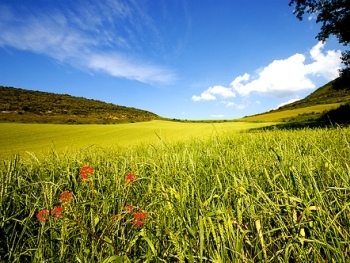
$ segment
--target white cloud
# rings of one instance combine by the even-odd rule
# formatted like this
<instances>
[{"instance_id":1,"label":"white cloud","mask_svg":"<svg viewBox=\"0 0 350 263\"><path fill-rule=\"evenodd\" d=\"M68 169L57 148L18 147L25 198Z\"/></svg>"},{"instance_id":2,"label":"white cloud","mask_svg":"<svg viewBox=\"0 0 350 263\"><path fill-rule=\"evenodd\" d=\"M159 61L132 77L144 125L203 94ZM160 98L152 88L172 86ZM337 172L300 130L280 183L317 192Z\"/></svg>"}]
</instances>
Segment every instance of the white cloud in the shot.
<instances>
[{"instance_id":1,"label":"white cloud","mask_svg":"<svg viewBox=\"0 0 350 263\"><path fill-rule=\"evenodd\" d=\"M231 88L227 88L219 85L211 87L210 87L206 90L199 96L193 95L192 98L193 101L210 100L216 100L218 96L223 98L227 98L234 97L236 96L232 89Z\"/></svg>"},{"instance_id":2,"label":"white cloud","mask_svg":"<svg viewBox=\"0 0 350 263\"><path fill-rule=\"evenodd\" d=\"M289 104L300 100L299 98L293 98L295 99L291 99L285 102L281 103L275 108L273 109L277 109L281 107Z\"/></svg>"},{"instance_id":3,"label":"white cloud","mask_svg":"<svg viewBox=\"0 0 350 263\"><path fill-rule=\"evenodd\" d=\"M241 76L236 77L231 83L230 86L242 96L248 95L252 92L264 93L274 95L278 97L284 97L293 94L297 92L315 88L315 85L310 77L313 76L322 77L328 81L332 80L338 76L338 70L341 65L341 51L337 50L337 51L332 50L322 53L323 44L320 42L310 50L310 58L314 61L309 64L305 64L306 57L302 54L297 53L284 60L275 60L267 66L258 72L257 77L253 78L247 73Z\"/></svg>"},{"instance_id":4,"label":"white cloud","mask_svg":"<svg viewBox=\"0 0 350 263\"><path fill-rule=\"evenodd\" d=\"M207 100L216 100L216 97L209 93L205 91L199 96L193 95L192 98L192 100L196 102L196 101Z\"/></svg>"},{"instance_id":5,"label":"white cloud","mask_svg":"<svg viewBox=\"0 0 350 263\"><path fill-rule=\"evenodd\" d=\"M150 18L137 6L137 2L126 3L122 1L107 1L97 2L87 0L83 2L78 1L69 6L62 3L61 8L48 5L44 13L41 9L36 10L24 5L19 8L4 4L0 4L0 32L0 47L6 46L45 55L70 64L80 69L86 70L101 71L116 77L131 79L147 83L171 83L175 78L175 74L161 65L143 61L140 57L142 50L139 44L144 35L158 39L157 29Z\"/></svg>"},{"instance_id":6,"label":"white cloud","mask_svg":"<svg viewBox=\"0 0 350 263\"><path fill-rule=\"evenodd\" d=\"M341 51L328 50L323 52L324 44L320 41L310 50L308 56L297 53L285 59L275 60L265 67L256 71L256 76L252 76L248 73L238 76L230 83L229 87L217 86L210 87L204 91L199 96L195 95L191 96L193 101L204 101L222 99L222 103L228 107L233 106L239 109L244 109L246 105L239 105L232 102L227 102L223 99L236 97L236 92L242 96L246 96L253 92L271 95L278 97L285 97L290 96L302 91L316 89L316 84L312 81L316 77L321 77L328 81L335 79L339 75L338 70L341 66ZM307 59L312 62L307 63Z\"/></svg>"}]
</instances>

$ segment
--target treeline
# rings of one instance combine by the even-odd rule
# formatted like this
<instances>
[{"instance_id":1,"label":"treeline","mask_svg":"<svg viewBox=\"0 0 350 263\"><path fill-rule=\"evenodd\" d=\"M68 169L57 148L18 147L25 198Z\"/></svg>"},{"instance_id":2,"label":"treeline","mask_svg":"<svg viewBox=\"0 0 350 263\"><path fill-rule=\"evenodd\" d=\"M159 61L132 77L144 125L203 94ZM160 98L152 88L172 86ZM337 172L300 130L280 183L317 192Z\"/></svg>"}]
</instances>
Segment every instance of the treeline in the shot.
<instances>
[{"instance_id":1,"label":"treeline","mask_svg":"<svg viewBox=\"0 0 350 263\"><path fill-rule=\"evenodd\" d=\"M0 86L0 121L5 122L47 123L67 123L86 124L93 123L100 124L119 123L147 121L160 118L159 116L151 112L129 107L121 106L96 100L72 96L65 94L59 94L21 89L17 88Z\"/></svg>"}]
</instances>

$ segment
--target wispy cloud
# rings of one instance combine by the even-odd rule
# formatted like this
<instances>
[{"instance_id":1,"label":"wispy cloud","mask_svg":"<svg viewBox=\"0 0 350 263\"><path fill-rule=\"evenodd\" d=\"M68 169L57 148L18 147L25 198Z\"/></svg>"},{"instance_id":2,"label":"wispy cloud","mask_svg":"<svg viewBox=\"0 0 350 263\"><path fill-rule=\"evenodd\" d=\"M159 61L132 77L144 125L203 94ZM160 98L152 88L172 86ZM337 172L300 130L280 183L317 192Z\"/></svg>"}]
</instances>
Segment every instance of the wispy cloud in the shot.
<instances>
[{"instance_id":1,"label":"wispy cloud","mask_svg":"<svg viewBox=\"0 0 350 263\"><path fill-rule=\"evenodd\" d=\"M143 82L168 83L172 82L175 78L174 74L171 70L167 70L166 68L155 65L144 63L140 61L134 61L130 59L124 57L120 54L114 53L107 54L109 55L103 54L99 55L95 54L90 55L86 60L87 66L91 69L104 72L112 76L117 77L124 77L130 79L134 79Z\"/></svg>"},{"instance_id":2,"label":"wispy cloud","mask_svg":"<svg viewBox=\"0 0 350 263\"><path fill-rule=\"evenodd\" d=\"M314 89L316 86L312 79L316 77L321 77L329 81L337 77L339 73L338 70L341 66L341 51L330 50L322 52L324 45L320 41L310 50L308 58L302 54L297 53L285 59L275 60L265 67L258 69L254 76L248 73L235 77L228 87L220 86L209 87L199 95L193 95L192 100L196 102L199 101L222 99L227 106L231 106L236 105L232 102L225 102L224 98L235 97L236 92L243 97L253 93L267 94L277 97L286 97L302 91ZM306 63L306 59L310 59L312 63Z\"/></svg>"},{"instance_id":3,"label":"wispy cloud","mask_svg":"<svg viewBox=\"0 0 350 263\"><path fill-rule=\"evenodd\" d=\"M101 71L116 77L131 79L147 83L171 83L176 77L174 72L166 67L150 61L146 61L142 56L145 47L140 44L145 35L151 35L155 39L159 38L156 26L148 15L139 7L137 2L113 1L109 0L101 1L86 1L73 1L69 6L64 4L46 7L42 9L31 10L30 5L18 8L4 4L0 4L0 32L0 47L10 47L46 55L62 62L68 63L78 68L86 70Z\"/></svg>"}]
</instances>

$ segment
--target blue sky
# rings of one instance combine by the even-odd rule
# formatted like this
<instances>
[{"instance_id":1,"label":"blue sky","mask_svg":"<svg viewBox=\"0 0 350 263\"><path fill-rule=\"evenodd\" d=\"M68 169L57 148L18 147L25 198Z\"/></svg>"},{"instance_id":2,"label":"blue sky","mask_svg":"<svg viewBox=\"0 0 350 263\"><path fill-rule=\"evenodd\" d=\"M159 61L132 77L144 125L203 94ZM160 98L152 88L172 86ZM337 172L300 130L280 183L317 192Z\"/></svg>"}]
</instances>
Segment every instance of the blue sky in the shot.
<instances>
[{"instance_id":1,"label":"blue sky","mask_svg":"<svg viewBox=\"0 0 350 263\"><path fill-rule=\"evenodd\" d=\"M300 22L293 14L293 8L288 6L289 0L122 0L55 0L0 0L0 85L50 92L68 94L151 111L163 117L185 119L232 119L267 111L287 102L303 98L322 85L338 76L338 69L342 66L340 58L343 47L333 37L323 44L315 39L320 27L312 16L307 16Z\"/></svg>"}]
</instances>

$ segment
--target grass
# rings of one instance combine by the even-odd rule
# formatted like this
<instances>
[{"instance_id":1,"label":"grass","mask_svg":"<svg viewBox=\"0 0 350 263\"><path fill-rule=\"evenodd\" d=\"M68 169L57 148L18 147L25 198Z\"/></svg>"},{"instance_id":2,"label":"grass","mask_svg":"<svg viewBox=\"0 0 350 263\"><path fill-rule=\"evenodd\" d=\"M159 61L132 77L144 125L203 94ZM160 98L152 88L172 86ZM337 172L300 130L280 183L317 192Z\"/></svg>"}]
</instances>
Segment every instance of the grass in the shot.
<instances>
[{"instance_id":1,"label":"grass","mask_svg":"<svg viewBox=\"0 0 350 263\"><path fill-rule=\"evenodd\" d=\"M0 260L7 262L332 262L346 262L350 255L350 163L350 128L331 129L280 130L237 133L224 133L204 138L158 144L145 144L129 148L107 148L93 147L67 154L52 152L41 159L33 158L24 160L17 156L0 163ZM57 219L49 215L44 223L40 223L35 216L43 209L51 210L61 205L58 200L63 190L74 193L71 203L64 205L63 215ZM89 181L83 181L79 174L84 164L94 168ZM146 216L141 226L133 224L136 212ZM131 172L137 178L127 183L125 179ZM135 208L132 213L128 209L129 204Z\"/></svg>"},{"instance_id":2,"label":"grass","mask_svg":"<svg viewBox=\"0 0 350 263\"><path fill-rule=\"evenodd\" d=\"M283 121L284 119L288 119L292 118L305 114L315 114L320 113L334 109L340 106L342 104L340 103L334 103L332 104L323 104L311 106L303 108L299 108L290 110L279 111L261 114L247 117L241 119L239 120L246 121L267 121L272 122Z\"/></svg>"},{"instance_id":3,"label":"grass","mask_svg":"<svg viewBox=\"0 0 350 263\"><path fill-rule=\"evenodd\" d=\"M183 123L167 121L156 120L148 122L122 124L114 125L66 125L44 124L32 124L0 123L0 142L1 148L0 157L6 158L14 154L21 153L22 155L26 152L34 153L36 155L44 155L48 152L53 149L57 152L62 152L71 149L79 149L91 146L107 148L110 147L124 147L133 145L165 142L172 142L180 140L187 140L196 137L203 138L212 135L235 132L252 128L257 128L273 124L269 123L260 124L256 123L233 122L221 123Z\"/></svg>"}]
</instances>

